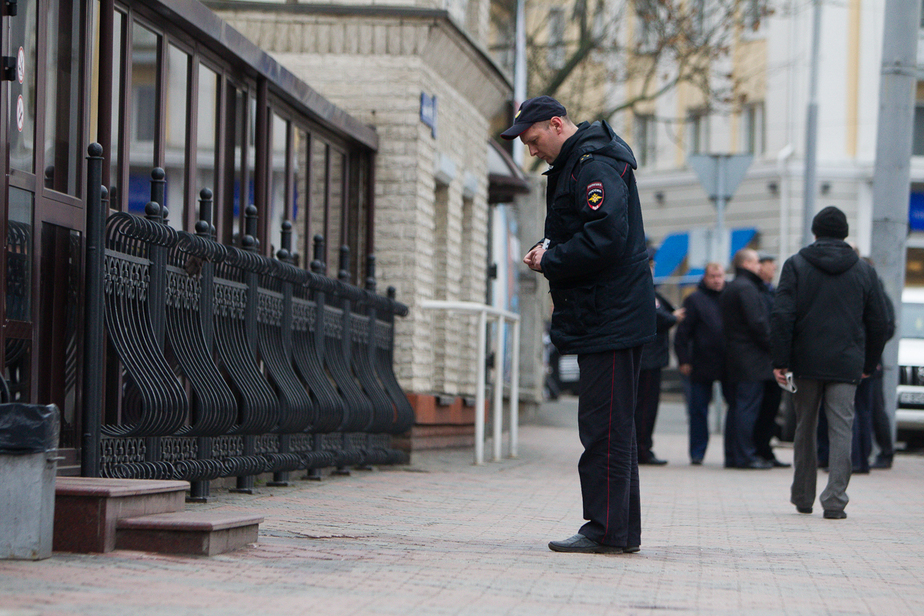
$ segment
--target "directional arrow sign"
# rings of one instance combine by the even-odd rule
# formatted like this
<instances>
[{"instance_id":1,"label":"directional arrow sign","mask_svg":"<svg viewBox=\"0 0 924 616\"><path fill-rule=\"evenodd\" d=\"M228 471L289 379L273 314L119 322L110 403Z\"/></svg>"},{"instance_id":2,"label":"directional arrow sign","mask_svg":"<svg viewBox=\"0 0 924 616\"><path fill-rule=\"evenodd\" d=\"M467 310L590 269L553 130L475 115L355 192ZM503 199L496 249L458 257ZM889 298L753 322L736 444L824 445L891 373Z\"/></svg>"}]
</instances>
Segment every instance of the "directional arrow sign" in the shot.
<instances>
[{"instance_id":1,"label":"directional arrow sign","mask_svg":"<svg viewBox=\"0 0 924 616\"><path fill-rule=\"evenodd\" d=\"M707 154L699 154L686 157L688 164L697 174L701 184L711 200L716 201L725 201L730 200L743 179L753 159L753 155Z\"/></svg>"},{"instance_id":2,"label":"directional arrow sign","mask_svg":"<svg viewBox=\"0 0 924 616\"><path fill-rule=\"evenodd\" d=\"M725 228L725 213L726 203L732 196L739 185L752 161L752 155L708 154L688 156L687 161L690 167L694 169L699 177L701 184L715 205L716 209L716 225L712 245L712 260L725 264L724 255L728 255L728 249Z\"/></svg>"}]
</instances>

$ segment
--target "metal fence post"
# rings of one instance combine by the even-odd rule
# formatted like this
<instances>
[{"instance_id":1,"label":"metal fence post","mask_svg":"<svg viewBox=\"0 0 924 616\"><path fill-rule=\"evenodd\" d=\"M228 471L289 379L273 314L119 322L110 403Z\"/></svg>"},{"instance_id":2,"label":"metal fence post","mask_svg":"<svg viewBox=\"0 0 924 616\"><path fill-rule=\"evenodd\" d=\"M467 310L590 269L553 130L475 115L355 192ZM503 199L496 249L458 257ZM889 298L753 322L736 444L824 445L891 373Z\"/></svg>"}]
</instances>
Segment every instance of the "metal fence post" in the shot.
<instances>
[{"instance_id":1,"label":"metal fence post","mask_svg":"<svg viewBox=\"0 0 924 616\"><path fill-rule=\"evenodd\" d=\"M314 297L316 307L314 337L315 348L312 352L316 353L322 366L324 361L324 332L323 328L324 320L323 314L324 312L325 298L323 293L315 290ZM313 274L323 275L326 268L323 258L325 246L323 236L316 234L313 238L313 258L309 265ZM312 438L312 451L319 453L323 450L323 435L316 432ZM306 479L317 481L322 480L321 469L312 467L306 475Z\"/></svg>"},{"instance_id":2,"label":"metal fence post","mask_svg":"<svg viewBox=\"0 0 924 616\"><path fill-rule=\"evenodd\" d=\"M107 212L103 210L101 185L103 158L103 150L101 144L93 143L88 147L87 168L86 276L85 283L84 341L82 389L83 393L81 473L85 477L98 477L100 473L100 447L103 395L103 371L105 331L104 324L104 250L105 224Z\"/></svg>"},{"instance_id":3,"label":"metal fence post","mask_svg":"<svg viewBox=\"0 0 924 616\"><path fill-rule=\"evenodd\" d=\"M152 244L149 249L149 258L151 262L148 290L149 305L153 308L148 312L154 337L162 352L165 348L166 326L166 283L167 247ZM151 171L150 189L151 201L145 206L145 214L147 219L160 224L166 224L167 213L163 204L165 192L165 171L158 167ZM162 458L160 437L145 437L145 460L149 462L159 462Z\"/></svg>"},{"instance_id":4,"label":"metal fence post","mask_svg":"<svg viewBox=\"0 0 924 616\"><path fill-rule=\"evenodd\" d=\"M200 324L207 349L211 352L214 347L213 299L214 295L214 264L206 260L202 265L200 272L200 295L199 310ZM204 187L200 192L199 207L199 220L195 226L196 235L205 239L213 239L214 228L211 223L212 217L212 191ZM191 481L189 501L194 502L206 502L210 494L210 484L208 480ZM212 437L201 436L196 438L197 452L197 460L204 461L212 458Z\"/></svg>"},{"instance_id":5,"label":"metal fence post","mask_svg":"<svg viewBox=\"0 0 924 616\"><path fill-rule=\"evenodd\" d=\"M245 330L246 342L252 354L256 355L257 345L256 334L257 272L244 272L244 282L248 288L246 297L245 316ZM257 208L251 203L244 209L244 234L241 240L242 249L255 254L258 250L256 236ZM237 476L235 492L252 493L254 485L254 477L251 475ZM246 457L252 457L256 455L255 436L251 434L244 434L242 438L242 455Z\"/></svg>"}]
</instances>

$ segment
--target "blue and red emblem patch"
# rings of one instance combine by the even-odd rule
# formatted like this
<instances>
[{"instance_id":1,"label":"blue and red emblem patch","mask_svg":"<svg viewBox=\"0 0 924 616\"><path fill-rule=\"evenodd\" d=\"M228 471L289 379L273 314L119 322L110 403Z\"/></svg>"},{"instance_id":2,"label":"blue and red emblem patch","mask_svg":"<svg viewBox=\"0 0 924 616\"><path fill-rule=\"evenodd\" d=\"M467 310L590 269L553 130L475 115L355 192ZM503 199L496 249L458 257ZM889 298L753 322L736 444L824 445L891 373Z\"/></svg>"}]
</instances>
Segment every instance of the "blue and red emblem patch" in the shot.
<instances>
[{"instance_id":1,"label":"blue and red emblem patch","mask_svg":"<svg viewBox=\"0 0 924 616\"><path fill-rule=\"evenodd\" d=\"M593 210L599 209L603 203L604 199L604 190L602 182L593 182L587 185L586 190L587 205Z\"/></svg>"}]
</instances>

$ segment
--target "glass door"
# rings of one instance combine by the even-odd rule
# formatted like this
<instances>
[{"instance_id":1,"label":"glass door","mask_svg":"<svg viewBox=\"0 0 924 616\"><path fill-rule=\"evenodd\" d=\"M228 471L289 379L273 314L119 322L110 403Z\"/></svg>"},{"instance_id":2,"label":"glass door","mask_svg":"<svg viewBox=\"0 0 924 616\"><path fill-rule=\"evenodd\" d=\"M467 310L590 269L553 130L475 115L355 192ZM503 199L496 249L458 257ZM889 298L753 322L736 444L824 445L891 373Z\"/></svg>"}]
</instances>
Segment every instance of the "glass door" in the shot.
<instances>
[{"instance_id":1,"label":"glass door","mask_svg":"<svg viewBox=\"0 0 924 616\"><path fill-rule=\"evenodd\" d=\"M0 24L0 48L5 66L0 83L0 134L6 155L0 157L0 234L5 241L0 264L0 371L8 387L10 400L44 404L55 403L61 412L61 452L65 459L58 469L72 473L77 467L80 427L77 399L79 342L77 334L82 293L82 234L86 219L82 199L87 127L84 123L86 94L85 27L89 21L87 0L19 0L14 3L5 2Z\"/></svg>"},{"instance_id":2,"label":"glass door","mask_svg":"<svg viewBox=\"0 0 924 616\"><path fill-rule=\"evenodd\" d=\"M3 204L2 221L5 243L3 254L2 309L2 373L7 383L11 400L32 401L33 304L34 240L34 224L36 181L36 117L37 103L36 62L38 42L37 29L37 0L20 0L14 5L7 4L2 19L2 51L4 62L1 108L4 122L0 126L8 144L8 156L1 162L7 182L2 188Z\"/></svg>"}]
</instances>

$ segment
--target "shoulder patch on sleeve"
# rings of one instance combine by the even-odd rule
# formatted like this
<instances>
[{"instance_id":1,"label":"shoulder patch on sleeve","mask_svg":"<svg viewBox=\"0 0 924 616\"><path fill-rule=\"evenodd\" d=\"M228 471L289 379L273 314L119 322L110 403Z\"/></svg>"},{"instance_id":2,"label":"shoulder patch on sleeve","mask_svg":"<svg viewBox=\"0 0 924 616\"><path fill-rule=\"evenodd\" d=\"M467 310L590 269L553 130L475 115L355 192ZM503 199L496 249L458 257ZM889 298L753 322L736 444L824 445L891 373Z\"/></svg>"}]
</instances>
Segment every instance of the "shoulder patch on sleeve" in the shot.
<instances>
[{"instance_id":1,"label":"shoulder patch on sleeve","mask_svg":"<svg viewBox=\"0 0 924 616\"><path fill-rule=\"evenodd\" d=\"M588 161L593 160L593 155L589 153L584 155L579 159L579 163L583 163Z\"/></svg>"},{"instance_id":2,"label":"shoulder patch on sleeve","mask_svg":"<svg viewBox=\"0 0 924 616\"><path fill-rule=\"evenodd\" d=\"M604 187L602 182L596 181L598 182L593 182L587 185L586 192L587 205L592 210L596 210L600 208L604 201Z\"/></svg>"}]
</instances>

